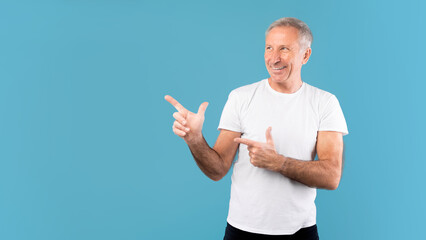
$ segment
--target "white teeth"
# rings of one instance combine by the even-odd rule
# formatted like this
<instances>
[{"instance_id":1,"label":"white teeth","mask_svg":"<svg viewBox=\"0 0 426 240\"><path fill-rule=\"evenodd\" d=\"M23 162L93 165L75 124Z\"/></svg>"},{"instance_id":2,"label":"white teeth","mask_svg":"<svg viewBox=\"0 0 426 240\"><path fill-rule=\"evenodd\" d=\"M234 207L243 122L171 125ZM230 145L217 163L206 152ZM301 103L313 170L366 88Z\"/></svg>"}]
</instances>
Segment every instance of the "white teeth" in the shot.
<instances>
[{"instance_id":1,"label":"white teeth","mask_svg":"<svg viewBox=\"0 0 426 240\"><path fill-rule=\"evenodd\" d=\"M280 68L271 68L274 70L280 70L285 68L285 66L284 66Z\"/></svg>"}]
</instances>

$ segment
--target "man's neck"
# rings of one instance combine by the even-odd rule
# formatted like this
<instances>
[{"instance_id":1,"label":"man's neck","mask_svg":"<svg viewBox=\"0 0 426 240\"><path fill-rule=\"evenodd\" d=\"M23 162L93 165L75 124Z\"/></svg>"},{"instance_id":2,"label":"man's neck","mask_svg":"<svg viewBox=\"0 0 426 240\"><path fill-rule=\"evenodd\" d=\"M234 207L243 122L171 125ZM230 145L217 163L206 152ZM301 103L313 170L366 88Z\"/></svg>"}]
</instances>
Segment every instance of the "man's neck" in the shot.
<instances>
[{"instance_id":1,"label":"man's neck","mask_svg":"<svg viewBox=\"0 0 426 240\"><path fill-rule=\"evenodd\" d=\"M296 80L291 81L287 81L280 83L275 82L270 78L268 78L268 82L271 88L276 91L282 93L290 94L298 91L301 87L303 83L302 79L300 78Z\"/></svg>"}]
</instances>

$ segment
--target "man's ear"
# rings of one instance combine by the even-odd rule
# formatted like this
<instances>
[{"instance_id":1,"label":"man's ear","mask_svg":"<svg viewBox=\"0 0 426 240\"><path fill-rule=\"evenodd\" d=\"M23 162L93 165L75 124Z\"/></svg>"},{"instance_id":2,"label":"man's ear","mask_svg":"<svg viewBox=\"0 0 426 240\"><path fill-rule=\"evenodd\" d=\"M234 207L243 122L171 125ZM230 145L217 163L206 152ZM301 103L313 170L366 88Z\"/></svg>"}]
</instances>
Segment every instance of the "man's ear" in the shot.
<instances>
[{"instance_id":1,"label":"man's ear","mask_svg":"<svg viewBox=\"0 0 426 240\"><path fill-rule=\"evenodd\" d=\"M305 50L304 57L302 63L302 64L306 64L308 61L311 55L312 51L310 47L309 47Z\"/></svg>"}]
</instances>

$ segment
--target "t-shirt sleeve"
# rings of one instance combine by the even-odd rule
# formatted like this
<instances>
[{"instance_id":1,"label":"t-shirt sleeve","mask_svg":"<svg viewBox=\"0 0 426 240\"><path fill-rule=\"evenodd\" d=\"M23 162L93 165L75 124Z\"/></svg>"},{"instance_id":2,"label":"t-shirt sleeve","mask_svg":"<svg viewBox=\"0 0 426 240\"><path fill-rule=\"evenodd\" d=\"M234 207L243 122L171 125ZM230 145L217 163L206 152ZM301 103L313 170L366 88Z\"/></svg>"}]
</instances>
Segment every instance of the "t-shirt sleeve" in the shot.
<instances>
[{"instance_id":1,"label":"t-shirt sleeve","mask_svg":"<svg viewBox=\"0 0 426 240\"><path fill-rule=\"evenodd\" d=\"M239 100L237 95L235 91L232 91L229 95L226 103L222 112L219 125L217 130L224 129L237 132L242 132L242 130L240 120L240 109Z\"/></svg>"},{"instance_id":2,"label":"t-shirt sleeve","mask_svg":"<svg viewBox=\"0 0 426 240\"><path fill-rule=\"evenodd\" d=\"M348 134L348 130L345 118L339 103L338 99L333 95L331 95L331 96L324 106L323 106L320 117L320 122L319 131L333 131L342 132L343 136Z\"/></svg>"}]
</instances>

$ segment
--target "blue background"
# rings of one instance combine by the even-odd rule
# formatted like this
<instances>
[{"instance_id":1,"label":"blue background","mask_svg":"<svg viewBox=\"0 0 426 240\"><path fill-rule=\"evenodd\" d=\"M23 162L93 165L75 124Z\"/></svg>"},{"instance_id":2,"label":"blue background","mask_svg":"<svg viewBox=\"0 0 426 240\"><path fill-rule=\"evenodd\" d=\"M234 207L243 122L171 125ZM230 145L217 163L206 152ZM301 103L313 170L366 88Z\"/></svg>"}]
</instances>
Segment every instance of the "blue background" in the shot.
<instances>
[{"instance_id":1,"label":"blue background","mask_svg":"<svg viewBox=\"0 0 426 240\"><path fill-rule=\"evenodd\" d=\"M319 232L321 239L422 239L426 220L425 161L424 156L426 112L425 80L426 5L420 1L249 1L111 1L0 1L0 239L222 239L225 228L230 188L230 173L221 182L213 182L203 175L194 162L185 143L172 133L173 107L163 99L165 93L174 96L188 109L195 111L203 101L209 101L203 133L212 146L218 134L217 127L222 109L231 89L268 77L263 58L264 32L270 23L281 17L294 16L306 22L314 33L313 53L308 64L303 67L302 77L305 82L335 94L339 99L351 133L344 138L346 146L346 163L340 187L335 191L319 190L317 199Z\"/></svg>"}]
</instances>

